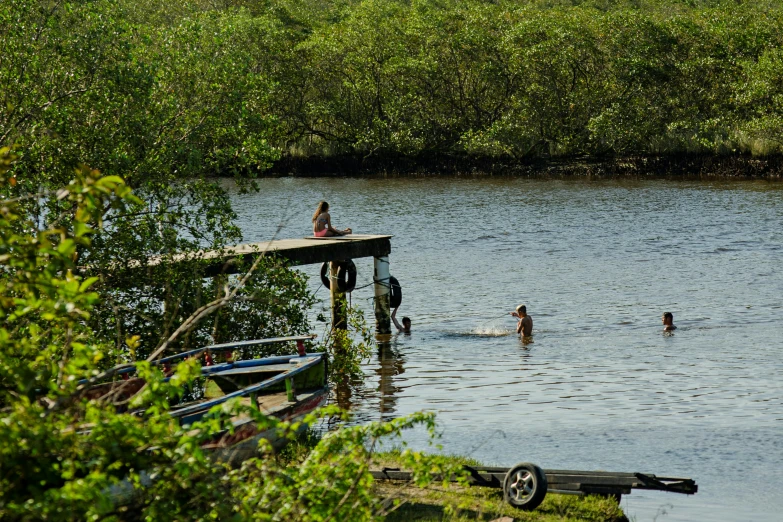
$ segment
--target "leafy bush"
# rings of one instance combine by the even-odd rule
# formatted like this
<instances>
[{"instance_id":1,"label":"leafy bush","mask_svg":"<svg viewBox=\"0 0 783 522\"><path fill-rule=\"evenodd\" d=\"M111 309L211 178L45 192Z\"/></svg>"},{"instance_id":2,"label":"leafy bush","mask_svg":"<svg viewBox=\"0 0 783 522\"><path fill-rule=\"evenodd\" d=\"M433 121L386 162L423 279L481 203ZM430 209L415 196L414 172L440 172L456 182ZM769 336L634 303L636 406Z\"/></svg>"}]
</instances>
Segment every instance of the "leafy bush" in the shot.
<instances>
[{"instance_id":1,"label":"leafy bush","mask_svg":"<svg viewBox=\"0 0 783 522\"><path fill-rule=\"evenodd\" d=\"M236 401L216 407L203 420L184 427L165 413L201 372L195 357L178 365L170 379L148 361L135 363L143 384L138 393L126 398L113 392L93 394L90 383L113 378L120 364L102 372L101 363L112 358L112 347L90 328L91 315L102 298L94 289L98 278L79 276L78 253L88 252L105 216L140 203L121 179L82 167L68 187L35 195L39 198L52 197L68 205L59 219L41 228L29 220L19 199L0 202L0 278L5 287L0 302L0 436L5 442L0 449L0 518L20 520L137 520L229 519L236 520L371 520L382 512L381 500L371 492L370 455L381 438L398 436L406 428L422 424L432 432L435 425L431 414L418 414L394 421L342 429L325 435L297 467L285 467L268 452L233 471L202 447L221 431L232 429L231 416L240 414L251 417L261 429L274 428L292 438L301 426L280 422ZM451 471L442 459L409 452L404 455L422 484L432 481L432 473ZM7 173L15 157L8 148L0 150L0 179L5 184L15 183ZM131 336L124 340L130 350L138 348L139 338ZM339 414L333 407L318 414L322 416ZM303 422L313 425L319 417L312 415Z\"/></svg>"}]
</instances>

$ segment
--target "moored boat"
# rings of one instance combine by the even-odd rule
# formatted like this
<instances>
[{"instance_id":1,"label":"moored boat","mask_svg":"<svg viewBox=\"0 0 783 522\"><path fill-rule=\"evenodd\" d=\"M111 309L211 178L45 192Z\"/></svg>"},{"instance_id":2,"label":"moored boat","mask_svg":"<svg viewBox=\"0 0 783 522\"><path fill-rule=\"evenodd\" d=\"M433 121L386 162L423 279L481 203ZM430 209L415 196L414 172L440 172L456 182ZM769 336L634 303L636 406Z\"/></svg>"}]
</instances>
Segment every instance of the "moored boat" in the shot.
<instances>
[{"instance_id":1,"label":"moored boat","mask_svg":"<svg viewBox=\"0 0 783 522\"><path fill-rule=\"evenodd\" d=\"M304 342L316 336L308 335L246 341L214 345L173 355L153 362L168 372L173 361L204 355L205 364L201 369L203 380L203 395L196 400L173 405L167 414L179 420L182 426L188 426L201 419L214 407L235 399L281 421L298 422L328 400L328 357L326 353L306 353ZM235 466L257 455L260 440L267 439L275 450L281 449L291 438L276 428L260 427L248 415L237 415L231 419L232 429L217 434L201 447L210 452L216 460ZM124 402L143 387L144 379L131 376L136 370L132 365L119 371L123 380L96 385L87 390L87 396L97 398L110 394ZM237 356L245 349L255 346L295 342L297 346L297 354L249 359L244 360ZM116 506L132 503L136 496L136 487L127 479L109 487L108 492ZM156 479L156 472L151 470L140 473L140 484L144 487L151 487ZM302 424L299 429L303 430L308 427Z\"/></svg>"},{"instance_id":2,"label":"moored boat","mask_svg":"<svg viewBox=\"0 0 783 522\"><path fill-rule=\"evenodd\" d=\"M217 371L210 372L206 382L204 398L198 401L175 406L169 413L186 426L201 419L212 408L232 399L237 399L246 406L251 406L264 414L284 421L298 422L328 400L327 367L327 357L325 353L309 354L272 357L225 364ZM289 439L275 428L264 429L257 426L254 420L247 416L240 415L230 419L234 429L219 434L209 443L202 447L215 452L216 457L235 465L255 455L261 439L267 439L275 450L281 449Z\"/></svg>"},{"instance_id":3,"label":"moored boat","mask_svg":"<svg viewBox=\"0 0 783 522\"><path fill-rule=\"evenodd\" d=\"M203 391L196 400L172 405L169 414L186 427L202 419L212 408L233 399L266 415L283 421L296 422L327 402L329 391L327 375L328 358L326 353L306 353L304 342L316 337L313 335L252 340L214 345L173 355L153 362L168 372L172 363L191 357L204 357L205 364L201 369L203 380L199 389ZM259 426L249 415L237 415L231 419L232 429L217 434L202 447L210 451L217 459L236 465L256 455L260 440L267 439L275 450L281 449L290 439L278 429ZM144 386L143 379L133 376L136 367L130 366L117 372L123 380L91 386L86 393L87 398L99 398L110 394L124 403ZM243 352L256 346L296 342L297 354L247 359L240 358Z\"/></svg>"}]
</instances>

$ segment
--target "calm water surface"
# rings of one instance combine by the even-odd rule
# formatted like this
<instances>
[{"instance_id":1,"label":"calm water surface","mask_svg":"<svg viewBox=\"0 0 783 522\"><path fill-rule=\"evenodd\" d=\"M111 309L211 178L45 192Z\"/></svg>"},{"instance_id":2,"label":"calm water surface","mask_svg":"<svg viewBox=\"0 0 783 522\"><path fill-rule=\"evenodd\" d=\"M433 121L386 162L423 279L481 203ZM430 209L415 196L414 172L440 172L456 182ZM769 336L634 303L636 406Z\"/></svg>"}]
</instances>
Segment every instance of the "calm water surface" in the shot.
<instances>
[{"instance_id":1,"label":"calm water surface","mask_svg":"<svg viewBox=\"0 0 783 522\"><path fill-rule=\"evenodd\" d=\"M310 218L318 199L330 201L334 225L363 233L393 234L390 272L402 282L404 299L400 314L413 317L413 336L399 336L365 365L366 386L354 396L352 408L362 420L391 418L424 409L437 411L445 452L470 455L489 464L508 465L527 460L548 468L650 472L695 478L701 489L694 497L638 490L622 499L627 515L639 521L783 521L783 275L783 185L763 183L592 182L436 179L372 180L261 180L261 193L244 195L232 190L246 241L266 240L282 222L281 237L303 237L311 232ZM504 313L525 302L534 321L534 343L525 345L512 332L516 322ZM678 331L664 336L659 319L663 311L673 311ZM360 285L372 282L372 259L357 260ZM370 310L372 287L354 291L352 302ZM407 438L414 445L424 446L424 435L413 432ZM305 267L316 290L318 267ZM321 287L317 295L328 309L328 292Z\"/></svg>"}]
</instances>

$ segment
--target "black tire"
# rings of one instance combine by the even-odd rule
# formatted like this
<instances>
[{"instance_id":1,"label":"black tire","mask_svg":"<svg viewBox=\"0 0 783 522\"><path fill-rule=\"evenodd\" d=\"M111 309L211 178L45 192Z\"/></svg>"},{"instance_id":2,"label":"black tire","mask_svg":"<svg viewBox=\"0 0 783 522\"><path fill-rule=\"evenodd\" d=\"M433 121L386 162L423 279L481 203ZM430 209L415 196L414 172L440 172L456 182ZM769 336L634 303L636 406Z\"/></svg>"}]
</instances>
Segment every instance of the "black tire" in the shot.
<instances>
[{"instance_id":1,"label":"black tire","mask_svg":"<svg viewBox=\"0 0 783 522\"><path fill-rule=\"evenodd\" d=\"M329 262L322 263L320 274L320 278L323 285L326 289L330 289L329 272Z\"/></svg>"},{"instance_id":2,"label":"black tire","mask_svg":"<svg viewBox=\"0 0 783 522\"><path fill-rule=\"evenodd\" d=\"M390 308L397 308L401 305L402 299L402 294L401 287L398 280L394 277L390 276L389 280L390 290Z\"/></svg>"},{"instance_id":3,"label":"black tire","mask_svg":"<svg viewBox=\"0 0 783 522\"><path fill-rule=\"evenodd\" d=\"M341 262L338 269L338 289L343 292L349 293L353 291L356 286L357 272L356 267L352 260L346 260L348 261Z\"/></svg>"},{"instance_id":4,"label":"black tire","mask_svg":"<svg viewBox=\"0 0 783 522\"><path fill-rule=\"evenodd\" d=\"M542 503L546 495L548 487L546 477L542 469L534 464L524 462L516 465L509 470L505 477L503 487L504 499L507 503L516 508L528 511L533 510Z\"/></svg>"},{"instance_id":5,"label":"black tire","mask_svg":"<svg viewBox=\"0 0 783 522\"><path fill-rule=\"evenodd\" d=\"M357 272L356 267L352 260L337 262L337 282L339 291L345 293L350 293L355 289L356 285ZM327 289L331 289L329 274L329 261L322 264L320 275L321 282Z\"/></svg>"}]
</instances>

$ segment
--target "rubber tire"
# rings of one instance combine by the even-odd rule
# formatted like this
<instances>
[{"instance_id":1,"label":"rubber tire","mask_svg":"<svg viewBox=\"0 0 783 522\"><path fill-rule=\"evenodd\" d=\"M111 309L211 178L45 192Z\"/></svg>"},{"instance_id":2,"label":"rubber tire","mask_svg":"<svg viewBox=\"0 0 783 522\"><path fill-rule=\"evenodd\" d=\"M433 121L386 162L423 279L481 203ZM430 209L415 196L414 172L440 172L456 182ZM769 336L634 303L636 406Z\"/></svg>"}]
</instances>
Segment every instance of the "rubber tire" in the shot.
<instances>
[{"instance_id":1,"label":"rubber tire","mask_svg":"<svg viewBox=\"0 0 783 522\"><path fill-rule=\"evenodd\" d=\"M353 260L346 260L348 261L341 262L338 271L338 289L345 293L350 293L356 288L357 270Z\"/></svg>"},{"instance_id":2,"label":"rubber tire","mask_svg":"<svg viewBox=\"0 0 783 522\"><path fill-rule=\"evenodd\" d=\"M389 280L390 290L390 308L397 308L401 305L402 299L402 294L401 287L398 280L394 277L390 276Z\"/></svg>"},{"instance_id":3,"label":"rubber tire","mask_svg":"<svg viewBox=\"0 0 783 522\"><path fill-rule=\"evenodd\" d=\"M504 479L503 486L503 490L504 500L510 505L516 508L527 511L533 510L542 503L546 495L548 486L545 474L541 468L532 463L522 462L509 469ZM509 489L519 471L528 471L531 475L533 486L532 494L521 500L512 497Z\"/></svg>"},{"instance_id":4,"label":"rubber tire","mask_svg":"<svg viewBox=\"0 0 783 522\"><path fill-rule=\"evenodd\" d=\"M338 267L337 274L338 291L345 293L350 293L355 289L356 285L357 272L356 267L352 260L336 262ZM321 283L328 289L330 289L329 268L329 261L322 264L320 275Z\"/></svg>"},{"instance_id":5,"label":"rubber tire","mask_svg":"<svg viewBox=\"0 0 783 522\"><path fill-rule=\"evenodd\" d=\"M326 289L330 289L329 270L329 262L322 263L320 274L320 278L323 285Z\"/></svg>"}]
</instances>

